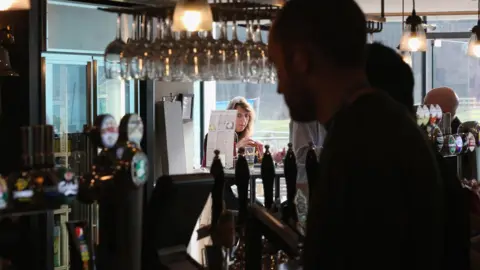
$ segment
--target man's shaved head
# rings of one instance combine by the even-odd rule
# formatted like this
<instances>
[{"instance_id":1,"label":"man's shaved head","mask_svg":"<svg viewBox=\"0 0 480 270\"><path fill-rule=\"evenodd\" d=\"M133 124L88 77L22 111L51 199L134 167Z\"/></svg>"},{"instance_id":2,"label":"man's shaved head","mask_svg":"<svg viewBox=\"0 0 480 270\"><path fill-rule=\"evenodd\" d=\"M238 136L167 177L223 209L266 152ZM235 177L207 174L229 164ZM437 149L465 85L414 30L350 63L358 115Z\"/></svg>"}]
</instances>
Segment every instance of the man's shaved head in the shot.
<instances>
[{"instance_id":1,"label":"man's shaved head","mask_svg":"<svg viewBox=\"0 0 480 270\"><path fill-rule=\"evenodd\" d=\"M438 104L441 108L444 113L450 113L454 116L458 107L459 103L458 97L454 91L450 88L444 87L436 88L428 92L425 98L424 103L428 105L433 104Z\"/></svg>"}]
</instances>

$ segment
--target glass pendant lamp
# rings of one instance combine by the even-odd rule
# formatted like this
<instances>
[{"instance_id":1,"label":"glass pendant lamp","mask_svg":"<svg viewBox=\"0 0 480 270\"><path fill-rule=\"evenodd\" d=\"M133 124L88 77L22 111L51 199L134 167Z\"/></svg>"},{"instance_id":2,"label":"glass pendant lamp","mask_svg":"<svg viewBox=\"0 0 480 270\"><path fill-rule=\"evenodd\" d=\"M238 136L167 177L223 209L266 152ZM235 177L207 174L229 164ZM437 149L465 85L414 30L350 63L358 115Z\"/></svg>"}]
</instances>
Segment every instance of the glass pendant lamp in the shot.
<instances>
[{"instance_id":1,"label":"glass pendant lamp","mask_svg":"<svg viewBox=\"0 0 480 270\"><path fill-rule=\"evenodd\" d=\"M0 11L13 10L26 10L30 9L30 0L1 0L0 3Z\"/></svg>"},{"instance_id":2,"label":"glass pendant lamp","mask_svg":"<svg viewBox=\"0 0 480 270\"><path fill-rule=\"evenodd\" d=\"M411 15L405 20L405 25L400 43L400 50L404 52L409 52L426 51L427 45L426 35L422 20L416 13L415 6L415 0L413 0L413 10Z\"/></svg>"},{"instance_id":3,"label":"glass pendant lamp","mask_svg":"<svg viewBox=\"0 0 480 270\"><path fill-rule=\"evenodd\" d=\"M474 26L471 31L472 32L468 45L467 55L478 58L480 58L480 2L479 0L477 10L478 16L478 20L477 25Z\"/></svg>"},{"instance_id":4,"label":"glass pendant lamp","mask_svg":"<svg viewBox=\"0 0 480 270\"><path fill-rule=\"evenodd\" d=\"M411 52L404 52L400 51L400 55L401 55L403 61L409 65L411 68L412 66L412 56Z\"/></svg>"},{"instance_id":5,"label":"glass pendant lamp","mask_svg":"<svg viewBox=\"0 0 480 270\"><path fill-rule=\"evenodd\" d=\"M213 18L211 8L209 4L206 0L179 0L175 7L173 19L172 31L187 31L191 32L202 31L212 31Z\"/></svg>"}]
</instances>

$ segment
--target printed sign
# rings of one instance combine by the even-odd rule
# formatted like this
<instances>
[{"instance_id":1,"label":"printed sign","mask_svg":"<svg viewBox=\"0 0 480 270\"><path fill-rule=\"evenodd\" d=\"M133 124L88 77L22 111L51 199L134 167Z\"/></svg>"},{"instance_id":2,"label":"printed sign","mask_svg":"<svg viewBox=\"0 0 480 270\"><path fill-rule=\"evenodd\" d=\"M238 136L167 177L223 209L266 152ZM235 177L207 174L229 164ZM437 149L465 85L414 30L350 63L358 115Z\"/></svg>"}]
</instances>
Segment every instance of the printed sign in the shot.
<instances>
[{"instance_id":1,"label":"printed sign","mask_svg":"<svg viewBox=\"0 0 480 270\"><path fill-rule=\"evenodd\" d=\"M129 115L127 130L128 141L134 143L138 146L139 146L143 138L144 128L143 122L139 115L134 114Z\"/></svg>"},{"instance_id":2,"label":"printed sign","mask_svg":"<svg viewBox=\"0 0 480 270\"><path fill-rule=\"evenodd\" d=\"M148 159L146 155L142 152L137 152L132 159L131 166L131 174L133 183L137 186L141 186L142 185L147 181L148 175Z\"/></svg>"},{"instance_id":3,"label":"printed sign","mask_svg":"<svg viewBox=\"0 0 480 270\"><path fill-rule=\"evenodd\" d=\"M114 120L113 116L109 115L105 116L101 124L100 130L101 138L103 146L107 148L110 148L114 147L118 139L119 135L118 130L118 126L115 119Z\"/></svg>"}]
</instances>

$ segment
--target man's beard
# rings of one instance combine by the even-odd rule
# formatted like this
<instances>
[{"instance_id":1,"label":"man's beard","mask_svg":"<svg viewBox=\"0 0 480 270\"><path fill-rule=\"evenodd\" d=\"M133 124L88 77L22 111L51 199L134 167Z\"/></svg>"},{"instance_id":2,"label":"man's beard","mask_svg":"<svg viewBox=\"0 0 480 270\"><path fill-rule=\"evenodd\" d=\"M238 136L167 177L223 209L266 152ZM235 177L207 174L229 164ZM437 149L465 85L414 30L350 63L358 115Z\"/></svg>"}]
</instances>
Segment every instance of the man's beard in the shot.
<instances>
[{"instance_id":1,"label":"man's beard","mask_svg":"<svg viewBox=\"0 0 480 270\"><path fill-rule=\"evenodd\" d=\"M314 96L309 93L311 93L308 89L293 86L289 90L289 94L285 96L285 100L289 109L292 120L299 122L309 122L317 120L316 113L316 107L315 100Z\"/></svg>"}]
</instances>

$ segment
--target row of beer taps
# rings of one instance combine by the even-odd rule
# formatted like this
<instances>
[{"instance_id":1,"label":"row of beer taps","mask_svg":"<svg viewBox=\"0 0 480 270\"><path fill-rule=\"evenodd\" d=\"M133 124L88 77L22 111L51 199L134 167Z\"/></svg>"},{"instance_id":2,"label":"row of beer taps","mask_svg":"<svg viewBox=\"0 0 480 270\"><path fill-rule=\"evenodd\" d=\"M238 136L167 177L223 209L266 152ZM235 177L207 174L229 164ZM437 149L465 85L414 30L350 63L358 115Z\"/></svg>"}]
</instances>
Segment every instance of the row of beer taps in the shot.
<instances>
[{"instance_id":1,"label":"row of beer taps","mask_svg":"<svg viewBox=\"0 0 480 270\"><path fill-rule=\"evenodd\" d=\"M215 180L212 196L212 223L210 229L210 235L212 239L212 245L206 248L207 269L238 270L251 269L277 269L280 264L293 260L297 261L298 257L293 258L268 241L266 237L262 238L261 266L246 265L252 261L247 259L248 248L253 245L248 243L250 239L246 232L249 223L253 216L251 212L253 205L262 205L259 201L248 198L249 187L255 189L255 180L251 174L251 170L245 157L245 149L241 147L238 151L234 180L237 187L238 199L238 212L227 209L224 200L224 192L226 184L224 169L219 156L220 152L216 149L210 172ZM301 240L304 236L305 226L298 220L305 220L307 203L304 194L297 194L297 160L291 143L289 143L287 152L284 161L283 174L285 178L287 193L287 200L281 203L279 188L280 175L276 171L273 158L268 145L265 146L265 151L260 168L260 174L262 181L264 193L264 201L263 206L272 217L295 232L300 240L298 249L301 250ZM318 159L314 144L310 144L306 160L307 172L309 179L313 179L317 173Z\"/></svg>"}]
</instances>

